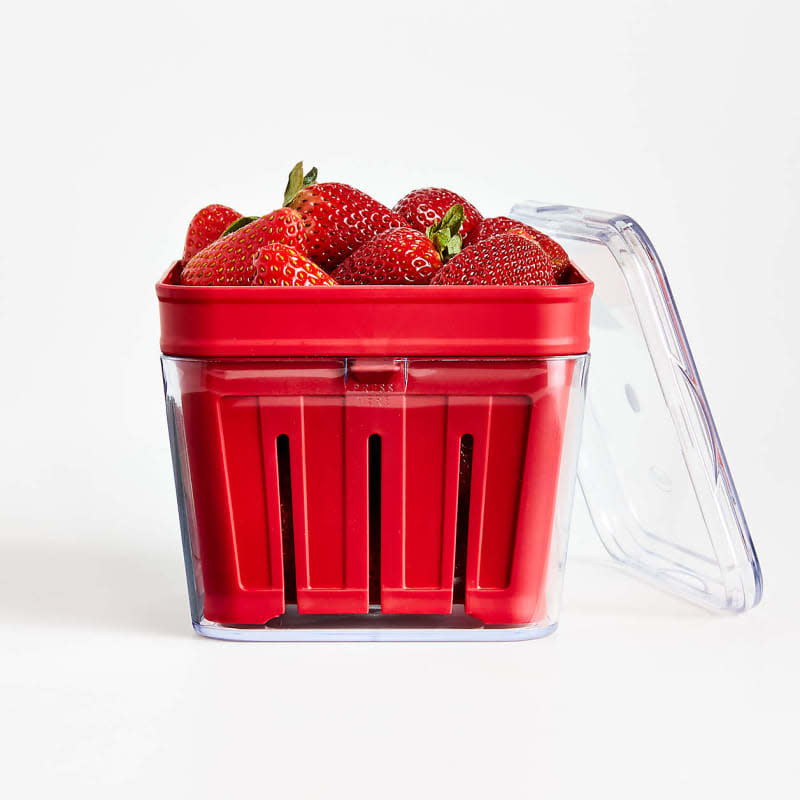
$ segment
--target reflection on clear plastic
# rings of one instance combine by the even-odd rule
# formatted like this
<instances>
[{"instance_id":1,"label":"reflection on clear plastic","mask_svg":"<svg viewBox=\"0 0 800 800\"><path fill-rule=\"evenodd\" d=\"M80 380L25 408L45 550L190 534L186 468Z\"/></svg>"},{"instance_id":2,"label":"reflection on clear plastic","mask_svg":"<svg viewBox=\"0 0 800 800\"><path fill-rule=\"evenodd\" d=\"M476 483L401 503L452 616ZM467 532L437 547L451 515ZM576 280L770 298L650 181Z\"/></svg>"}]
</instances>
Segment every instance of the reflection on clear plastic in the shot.
<instances>
[{"instance_id":1,"label":"reflection on clear plastic","mask_svg":"<svg viewBox=\"0 0 800 800\"><path fill-rule=\"evenodd\" d=\"M523 639L546 635L557 625L585 388L587 356L540 359L338 359L334 358L219 360L163 358L166 400L193 624L204 635L245 639Z\"/></svg>"},{"instance_id":2,"label":"reflection on clear plastic","mask_svg":"<svg viewBox=\"0 0 800 800\"><path fill-rule=\"evenodd\" d=\"M757 604L762 593L760 568L718 436L665 275L651 243L638 225L627 217L567 207L524 205L514 207L513 215L557 238L595 284L591 331L592 371L579 467L579 481L597 532L609 553L621 563L660 586L713 610L741 612Z\"/></svg>"}]
</instances>

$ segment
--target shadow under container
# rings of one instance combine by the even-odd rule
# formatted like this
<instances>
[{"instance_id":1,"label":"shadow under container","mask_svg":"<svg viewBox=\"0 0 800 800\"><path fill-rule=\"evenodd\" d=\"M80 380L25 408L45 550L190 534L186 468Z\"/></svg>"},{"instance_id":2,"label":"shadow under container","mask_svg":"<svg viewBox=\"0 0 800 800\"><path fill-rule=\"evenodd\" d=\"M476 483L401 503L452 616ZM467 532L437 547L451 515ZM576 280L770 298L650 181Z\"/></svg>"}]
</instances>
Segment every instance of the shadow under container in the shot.
<instances>
[{"instance_id":1,"label":"shadow under container","mask_svg":"<svg viewBox=\"0 0 800 800\"><path fill-rule=\"evenodd\" d=\"M258 640L325 639L518 639L544 635L556 628L585 392L592 283L573 268L570 284L548 287L193 287L175 285L176 263L157 286L161 317L163 366L169 425L193 623L198 632L215 637Z\"/></svg>"}]
</instances>

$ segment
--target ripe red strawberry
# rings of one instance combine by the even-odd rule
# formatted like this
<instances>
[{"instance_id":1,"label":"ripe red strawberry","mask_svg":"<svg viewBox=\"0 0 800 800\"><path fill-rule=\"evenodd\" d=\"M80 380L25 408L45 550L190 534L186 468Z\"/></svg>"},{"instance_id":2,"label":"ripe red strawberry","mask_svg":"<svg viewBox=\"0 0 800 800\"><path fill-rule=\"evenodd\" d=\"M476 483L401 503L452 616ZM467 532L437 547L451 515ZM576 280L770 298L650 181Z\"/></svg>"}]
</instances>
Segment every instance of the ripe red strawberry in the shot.
<instances>
[{"instance_id":1,"label":"ripe red strawberry","mask_svg":"<svg viewBox=\"0 0 800 800\"><path fill-rule=\"evenodd\" d=\"M501 217L485 218L479 227L475 241L479 241L501 233L514 232L523 232L529 237L540 244L542 248L553 263L556 279L557 281L570 265L569 258L565 250L555 241L545 234L526 224L501 215Z\"/></svg>"},{"instance_id":2,"label":"ripe red strawberry","mask_svg":"<svg viewBox=\"0 0 800 800\"><path fill-rule=\"evenodd\" d=\"M305 230L297 212L285 207L255 220L213 242L194 256L183 268L181 275L181 283L193 285L237 285L250 284L255 275L252 258L259 249L268 243L279 242L290 246L302 253L306 245Z\"/></svg>"},{"instance_id":3,"label":"ripe red strawberry","mask_svg":"<svg viewBox=\"0 0 800 800\"><path fill-rule=\"evenodd\" d=\"M223 232L234 222L241 217L239 213L226 206L218 204L213 204L205 207L196 213L190 222L187 233L183 255L183 263L186 264L195 254L220 237Z\"/></svg>"},{"instance_id":4,"label":"ripe red strawberry","mask_svg":"<svg viewBox=\"0 0 800 800\"><path fill-rule=\"evenodd\" d=\"M423 234L410 227L387 229L365 244L342 262L332 275L340 284L428 284L433 276L442 266L441 258L430 240Z\"/></svg>"},{"instance_id":5,"label":"ripe red strawberry","mask_svg":"<svg viewBox=\"0 0 800 800\"><path fill-rule=\"evenodd\" d=\"M464 209L464 220L460 231L465 245L470 243L483 218L477 208L456 193L446 189L429 187L415 190L403 197L395 206L393 211L403 217L410 226L425 233L429 226L441 220L446 211L455 204L461 205Z\"/></svg>"},{"instance_id":6,"label":"ripe red strawberry","mask_svg":"<svg viewBox=\"0 0 800 800\"><path fill-rule=\"evenodd\" d=\"M290 175L284 197L284 205L297 211L303 220L308 240L307 254L315 263L330 272L359 247L384 230L405 225L405 221L391 210L366 194L346 184L330 182L316 183L316 168L312 169L304 178L302 171L302 161L295 166Z\"/></svg>"},{"instance_id":7,"label":"ripe red strawberry","mask_svg":"<svg viewBox=\"0 0 800 800\"><path fill-rule=\"evenodd\" d=\"M278 286L304 286L337 285L336 281L322 269L296 250L282 243L272 243L261 248L252 259L256 274L252 285Z\"/></svg>"},{"instance_id":8,"label":"ripe red strawberry","mask_svg":"<svg viewBox=\"0 0 800 800\"><path fill-rule=\"evenodd\" d=\"M483 240L464 250L445 265L432 279L431 285L552 285L555 281L552 263L539 244L515 233L505 233Z\"/></svg>"},{"instance_id":9,"label":"ripe red strawberry","mask_svg":"<svg viewBox=\"0 0 800 800\"><path fill-rule=\"evenodd\" d=\"M382 284L423 285L428 284L448 258L459 252L461 247L461 238L458 232L464 214L462 205L455 205L445 213L443 219L430 227L427 235L409 227L391 228L379 234L343 261L333 274L340 284Z\"/></svg>"}]
</instances>

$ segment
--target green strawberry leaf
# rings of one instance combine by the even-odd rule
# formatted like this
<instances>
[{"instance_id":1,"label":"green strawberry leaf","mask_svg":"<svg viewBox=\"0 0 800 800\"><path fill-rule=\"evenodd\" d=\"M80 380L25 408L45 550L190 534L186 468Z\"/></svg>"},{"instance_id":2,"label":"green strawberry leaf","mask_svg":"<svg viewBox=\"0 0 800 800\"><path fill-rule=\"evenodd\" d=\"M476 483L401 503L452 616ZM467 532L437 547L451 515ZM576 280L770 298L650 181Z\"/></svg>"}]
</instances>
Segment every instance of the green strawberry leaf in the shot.
<instances>
[{"instance_id":1,"label":"green strawberry leaf","mask_svg":"<svg viewBox=\"0 0 800 800\"><path fill-rule=\"evenodd\" d=\"M455 204L445 213L439 225L441 229L446 229L453 235L457 234L465 218L464 206L460 204Z\"/></svg>"},{"instance_id":2,"label":"green strawberry leaf","mask_svg":"<svg viewBox=\"0 0 800 800\"><path fill-rule=\"evenodd\" d=\"M284 194L284 200L283 205L288 206L298 192L304 185L303 166L302 160L291 169Z\"/></svg>"},{"instance_id":3,"label":"green strawberry leaf","mask_svg":"<svg viewBox=\"0 0 800 800\"><path fill-rule=\"evenodd\" d=\"M230 234L236 231L250 223L260 218L256 216L243 216L230 224L222 233L220 237L221 238Z\"/></svg>"},{"instance_id":4,"label":"green strawberry leaf","mask_svg":"<svg viewBox=\"0 0 800 800\"><path fill-rule=\"evenodd\" d=\"M451 238L449 231L445 230L441 230L434 233L432 241L437 249L440 253L446 250Z\"/></svg>"},{"instance_id":5,"label":"green strawberry leaf","mask_svg":"<svg viewBox=\"0 0 800 800\"><path fill-rule=\"evenodd\" d=\"M316 183L318 172L317 167L312 167L309 171L303 178L302 184L304 188L305 187Z\"/></svg>"},{"instance_id":6,"label":"green strawberry leaf","mask_svg":"<svg viewBox=\"0 0 800 800\"><path fill-rule=\"evenodd\" d=\"M433 224L426 229L426 235L434 246L444 263L461 251L463 242L459 230L464 220L464 207L460 204L455 204L445 212L441 220Z\"/></svg>"}]
</instances>

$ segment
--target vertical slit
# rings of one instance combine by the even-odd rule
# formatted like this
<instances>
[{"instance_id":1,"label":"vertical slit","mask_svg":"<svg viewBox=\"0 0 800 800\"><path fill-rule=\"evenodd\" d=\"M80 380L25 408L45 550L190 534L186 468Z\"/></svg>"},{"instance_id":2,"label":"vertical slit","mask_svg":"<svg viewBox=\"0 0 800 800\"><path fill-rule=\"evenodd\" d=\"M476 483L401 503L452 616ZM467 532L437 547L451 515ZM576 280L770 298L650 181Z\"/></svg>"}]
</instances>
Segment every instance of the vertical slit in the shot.
<instances>
[{"instance_id":1,"label":"vertical slit","mask_svg":"<svg viewBox=\"0 0 800 800\"><path fill-rule=\"evenodd\" d=\"M469 516L474 439L472 435L466 434L460 440L459 472L457 510L453 597L453 603L462 605L465 601L465 594L467 551L467 541L469 522Z\"/></svg>"},{"instance_id":2,"label":"vertical slit","mask_svg":"<svg viewBox=\"0 0 800 800\"><path fill-rule=\"evenodd\" d=\"M297 600L292 498L289 439L287 435L283 434L277 437L276 446L278 469L281 532L282 542L285 604L295 604Z\"/></svg>"},{"instance_id":3,"label":"vertical slit","mask_svg":"<svg viewBox=\"0 0 800 800\"><path fill-rule=\"evenodd\" d=\"M381 594L381 469L382 447L381 437L377 434L369 436L368 445L368 535L369 557L369 605L379 605Z\"/></svg>"}]
</instances>

